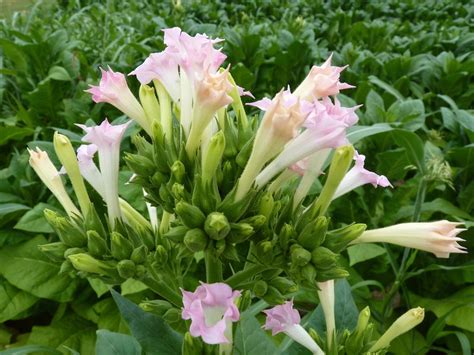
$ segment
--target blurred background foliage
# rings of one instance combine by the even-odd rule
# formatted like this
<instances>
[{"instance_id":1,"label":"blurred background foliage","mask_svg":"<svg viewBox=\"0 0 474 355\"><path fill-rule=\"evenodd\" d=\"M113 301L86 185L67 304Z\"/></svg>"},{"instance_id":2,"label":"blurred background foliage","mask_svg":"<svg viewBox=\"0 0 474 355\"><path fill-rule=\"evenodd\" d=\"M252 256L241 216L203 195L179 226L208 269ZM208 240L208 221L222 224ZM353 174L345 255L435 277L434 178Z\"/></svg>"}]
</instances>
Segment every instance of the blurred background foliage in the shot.
<instances>
[{"instance_id":1,"label":"blurred background foliage","mask_svg":"<svg viewBox=\"0 0 474 355\"><path fill-rule=\"evenodd\" d=\"M98 81L99 67L109 66L115 70L128 73L151 53L162 49L162 28L178 26L190 34L203 33L225 39L223 46L235 80L258 98L273 95L283 87L295 88L313 64L320 64L333 52L335 65L350 65L343 73L343 80L358 87L344 92L341 99L345 105L363 104L358 111L361 126L375 125L371 129L359 127L351 134L358 150L367 156L368 167L390 178L395 188L386 190L363 188L334 203L331 212L334 223L365 222L371 228L413 220L447 219L466 222L465 245L473 251L474 173L474 3L467 1L355 1L154 1L150 0L106 1L77 0L24 3L25 11L18 12L5 1L0 2L0 119L0 248L0 331L0 345L33 343L87 350L97 327L124 331L119 315L100 318L115 308L112 301L79 279L66 286L67 280L55 280L55 287L44 290L28 276L27 260L37 260L39 238L52 240L51 230L42 216L42 209L58 206L28 166L25 148L37 146L52 152L51 136L58 129L77 144L81 139L74 124L92 120L99 123L105 116L115 119L121 114L110 106L93 104L85 89ZM405 251L401 248L371 245L350 247L347 257L351 272L350 283L358 306L370 305L382 331L395 316L411 306L421 305L427 308L426 322L394 343L391 350L398 354L422 354L432 350L444 353L469 353L474 340L474 261L471 255L456 255L445 261L427 254ZM145 298L147 292L132 284L125 292L138 300ZM135 187L127 186L120 192L126 199L141 194ZM377 133L359 142L361 136ZM55 270L42 265L53 276ZM128 173L124 170L122 178L126 181ZM316 183L312 193L319 191Z\"/></svg>"}]
</instances>

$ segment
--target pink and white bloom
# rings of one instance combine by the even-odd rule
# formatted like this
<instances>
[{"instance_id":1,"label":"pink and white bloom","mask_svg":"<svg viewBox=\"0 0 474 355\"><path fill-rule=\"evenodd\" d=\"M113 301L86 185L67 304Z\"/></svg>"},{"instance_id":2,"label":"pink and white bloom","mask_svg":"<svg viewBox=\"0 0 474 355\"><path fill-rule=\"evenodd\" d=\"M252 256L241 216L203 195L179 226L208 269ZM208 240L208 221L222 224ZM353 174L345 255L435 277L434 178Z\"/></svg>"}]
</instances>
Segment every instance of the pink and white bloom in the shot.
<instances>
[{"instance_id":1,"label":"pink and white bloom","mask_svg":"<svg viewBox=\"0 0 474 355\"><path fill-rule=\"evenodd\" d=\"M355 164L353 168L347 172L337 189L333 197L335 199L363 185L371 183L375 187L379 186L384 187L393 187L387 178L383 175L379 175L364 168L365 156L359 154L355 151L354 161L355 159Z\"/></svg>"},{"instance_id":2,"label":"pink and white bloom","mask_svg":"<svg viewBox=\"0 0 474 355\"><path fill-rule=\"evenodd\" d=\"M255 99L254 95L249 91L245 90L244 88L237 85L236 85L238 92L240 96L247 96L252 98Z\"/></svg>"},{"instance_id":3,"label":"pink and white bloom","mask_svg":"<svg viewBox=\"0 0 474 355\"><path fill-rule=\"evenodd\" d=\"M340 73L348 66L341 67L331 66L332 57L332 53L329 58L320 66L313 66L308 75L298 87L295 91L294 94L309 101L327 96L337 95L343 89L353 88L355 86L340 82Z\"/></svg>"},{"instance_id":4,"label":"pink and white bloom","mask_svg":"<svg viewBox=\"0 0 474 355\"><path fill-rule=\"evenodd\" d=\"M107 205L109 220L113 226L116 219L121 219L121 214L119 201L118 188L119 163L120 159L120 144L126 129L131 121L124 124L116 125L111 125L106 118L99 126L88 127L84 125L77 125L87 133L83 138L83 142L91 143L97 147L99 158L100 173L102 177L103 184L103 195ZM83 153L85 154L81 158L87 159L87 154L91 152L86 149ZM91 150L96 149L92 147Z\"/></svg>"},{"instance_id":5,"label":"pink and white bloom","mask_svg":"<svg viewBox=\"0 0 474 355\"><path fill-rule=\"evenodd\" d=\"M233 291L230 286L224 283L216 283L210 284L203 283L193 292L182 290L183 298L183 303L182 318L186 320L191 320L190 333L193 337L201 337L204 342L208 344L227 344L232 343L232 322L237 322L240 318L240 313L234 301L240 296L240 291Z\"/></svg>"},{"instance_id":6,"label":"pink and white bloom","mask_svg":"<svg viewBox=\"0 0 474 355\"><path fill-rule=\"evenodd\" d=\"M43 182L58 200L66 212L70 216L81 216L81 214L70 198L66 191L58 171L51 161L47 153L39 148L37 146L36 151L28 149L30 156L29 163L30 165Z\"/></svg>"},{"instance_id":7,"label":"pink and white bloom","mask_svg":"<svg viewBox=\"0 0 474 355\"><path fill-rule=\"evenodd\" d=\"M256 186L262 187L282 170L297 162L302 160L319 151L330 148L336 148L348 144L346 137L346 129L356 123L358 118L354 111L358 108L358 106L350 108L341 107L336 98L333 103L328 97L323 100L314 102L312 108L303 125L306 129L286 144L283 151L269 164L263 169L256 179ZM260 107L263 103L259 103Z\"/></svg>"},{"instance_id":8,"label":"pink and white bloom","mask_svg":"<svg viewBox=\"0 0 474 355\"><path fill-rule=\"evenodd\" d=\"M126 81L125 75L119 72L114 72L109 66L108 70L101 69L102 76L98 86L93 86L85 92L91 93L93 101L97 103L102 102L106 102L114 106L136 122L151 136L151 125L142 106L130 90Z\"/></svg>"},{"instance_id":9,"label":"pink and white bloom","mask_svg":"<svg viewBox=\"0 0 474 355\"><path fill-rule=\"evenodd\" d=\"M95 144L88 144L86 145L81 145L77 150L77 158L79 167L81 174L90 185L98 192L101 197L105 199L104 184L102 176L93 159L98 149Z\"/></svg>"},{"instance_id":10,"label":"pink and white bloom","mask_svg":"<svg viewBox=\"0 0 474 355\"><path fill-rule=\"evenodd\" d=\"M464 223L452 222L445 220L433 222L404 223L382 228L365 231L362 235L350 244L382 242L389 243L430 252L439 258L448 258L451 253L467 253L466 248L457 243L465 240L456 236L466 229L456 228Z\"/></svg>"},{"instance_id":11,"label":"pink and white bloom","mask_svg":"<svg viewBox=\"0 0 474 355\"><path fill-rule=\"evenodd\" d=\"M267 315L266 321L264 325L264 329L271 330L273 336L282 332L309 350L314 354L324 354L324 353L315 341L311 337L308 333L300 324L301 319L297 310L293 308L293 301L287 301L282 305L278 305L270 309L262 311Z\"/></svg>"}]
</instances>

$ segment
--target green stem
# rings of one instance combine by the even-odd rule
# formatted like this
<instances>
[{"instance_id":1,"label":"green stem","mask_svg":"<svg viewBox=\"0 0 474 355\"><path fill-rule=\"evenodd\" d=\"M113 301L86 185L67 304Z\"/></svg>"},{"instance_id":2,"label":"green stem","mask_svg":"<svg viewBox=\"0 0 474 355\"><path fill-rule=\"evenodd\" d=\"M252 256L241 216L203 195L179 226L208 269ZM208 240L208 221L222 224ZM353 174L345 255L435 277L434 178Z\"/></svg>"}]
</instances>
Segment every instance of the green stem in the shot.
<instances>
[{"instance_id":1,"label":"green stem","mask_svg":"<svg viewBox=\"0 0 474 355\"><path fill-rule=\"evenodd\" d=\"M205 251L205 259L206 275L206 279L207 283L222 282L223 277L222 274L222 265L220 261L213 254L214 250L209 249Z\"/></svg>"},{"instance_id":2,"label":"green stem","mask_svg":"<svg viewBox=\"0 0 474 355\"><path fill-rule=\"evenodd\" d=\"M182 297L176 292L168 286L165 282L156 280L155 278L149 277L145 277L142 281L152 290L163 298L174 304L174 305L179 307L182 306Z\"/></svg>"},{"instance_id":3,"label":"green stem","mask_svg":"<svg viewBox=\"0 0 474 355\"><path fill-rule=\"evenodd\" d=\"M259 273L260 273L269 269L270 269L270 267L258 264L254 264L252 265L247 268L236 273L230 277L225 280L224 282L233 288L237 288L240 284L248 280Z\"/></svg>"}]
</instances>

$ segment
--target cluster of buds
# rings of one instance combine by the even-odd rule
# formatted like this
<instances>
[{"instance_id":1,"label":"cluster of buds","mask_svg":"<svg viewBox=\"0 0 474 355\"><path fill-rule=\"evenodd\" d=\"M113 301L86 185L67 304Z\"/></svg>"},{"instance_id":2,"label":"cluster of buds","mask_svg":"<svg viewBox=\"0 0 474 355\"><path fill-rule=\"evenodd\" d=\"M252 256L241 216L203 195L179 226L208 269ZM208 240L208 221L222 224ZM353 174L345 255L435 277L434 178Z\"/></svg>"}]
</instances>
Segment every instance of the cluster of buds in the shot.
<instances>
[{"instance_id":1,"label":"cluster of buds","mask_svg":"<svg viewBox=\"0 0 474 355\"><path fill-rule=\"evenodd\" d=\"M250 94L235 84L229 70L221 67L226 57L215 45L218 41L203 35L190 36L177 28L164 30L165 51L151 54L133 73L141 83L138 100L130 90L124 74L103 69L100 83L88 90L94 101L112 104L139 125L146 134L131 137L137 153L127 153L124 160L134 174L130 182L143 188L143 211L147 207L149 219L119 196L120 144L131 121L115 125L105 120L98 126L79 125L86 133L76 153L66 136L55 134L54 147L63 167L59 172L42 150L30 151L32 167L64 208L66 215L44 211L60 240L40 247L43 252L61 265L61 271L86 277L95 277L116 286L131 278L141 281L161 298L141 303L144 309L160 315L177 330L184 332L188 329L184 320L192 321L184 342L195 350L202 346L195 338L200 337L205 344L220 344L222 354L231 353L232 333L231 325L239 320L238 299L262 299L276 307L268 311L265 326L275 334L283 332L316 354L337 352L337 346L346 346L346 353L373 352L386 349L392 339L420 322L424 313L416 309L396 323L375 343L369 334L369 311L362 311L356 331L336 334L334 316L334 280L348 276L348 272L340 262L340 255L350 244L382 242L420 249L442 257L466 251L459 243L460 224L446 221L402 224L370 231L365 224L342 225L328 218L328 210L333 200L363 185L391 187L387 178L365 169L365 156L358 154L347 138L347 130L357 122L356 107L344 108L336 97L341 90L353 87L339 80L344 67L332 66L331 57L321 66L314 66L304 81L292 93L290 89L250 104L264 111L261 121L255 116L247 117L240 96ZM307 332L299 325L300 317L289 300L301 286L318 293L326 319L327 339L323 340L313 331ZM319 196L309 194L311 186L325 172ZM67 193L61 173L69 178L79 206ZM194 294L183 287L195 284ZM97 194L89 195L88 184ZM93 201L92 196L99 196L102 201Z\"/></svg>"}]
</instances>

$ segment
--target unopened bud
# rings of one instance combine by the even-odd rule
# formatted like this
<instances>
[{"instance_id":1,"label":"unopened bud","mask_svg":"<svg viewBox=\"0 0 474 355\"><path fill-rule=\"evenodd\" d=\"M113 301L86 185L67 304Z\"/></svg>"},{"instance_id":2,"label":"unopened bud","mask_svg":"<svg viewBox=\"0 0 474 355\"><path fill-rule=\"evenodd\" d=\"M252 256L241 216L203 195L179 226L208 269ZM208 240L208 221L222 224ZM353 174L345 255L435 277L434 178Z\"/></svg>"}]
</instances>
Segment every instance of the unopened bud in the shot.
<instances>
[{"instance_id":1,"label":"unopened bud","mask_svg":"<svg viewBox=\"0 0 474 355\"><path fill-rule=\"evenodd\" d=\"M285 251L288 247L289 240L294 237L295 231L294 233L294 229L291 225L287 224L284 224L280 232L278 240L279 240L280 246Z\"/></svg>"},{"instance_id":2,"label":"unopened bud","mask_svg":"<svg viewBox=\"0 0 474 355\"><path fill-rule=\"evenodd\" d=\"M184 226L178 226L171 228L166 234L165 232L164 237L169 239L175 242L183 242L185 235L189 229L188 227Z\"/></svg>"},{"instance_id":3,"label":"unopened bud","mask_svg":"<svg viewBox=\"0 0 474 355\"><path fill-rule=\"evenodd\" d=\"M199 228L195 228L195 229L188 230L184 238L184 243L188 249L192 251L193 252L199 252L205 250L206 247L208 243L208 238L206 234L200 229Z\"/></svg>"},{"instance_id":4,"label":"unopened bud","mask_svg":"<svg viewBox=\"0 0 474 355\"><path fill-rule=\"evenodd\" d=\"M329 249L336 253L339 253L345 249L349 243L356 239L364 232L366 228L366 224L357 223L359 224L353 224L334 230L327 232L325 241L322 245Z\"/></svg>"},{"instance_id":5,"label":"unopened bud","mask_svg":"<svg viewBox=\"0 0 474 355\"><path fill-rule=\"evenodd\" d=\"M186 172L184 164L180 161L178 160L174 162L170 169L172 175L176 181L176 182L181 183L183 183L185 174Z\"/></svg>"},{"instance_id":6,"label":"unopened bud","mask_svg":"<svg viewBox=\"0 0 474 355\"><path fill-rule=\"evenodd\" d=\"M339 255L332 252L331 250L324 247L316 247L311 254L313 263L317 269L322 270L327 270L333 267L336 263L339 257Z\"/></svg>"},{"instance_id":7,"label":"unopened bud","mask_svg":"<svg viewBox=\"0 0 474 355\"><path fill-rule=\"evenodd\" d=\"M179 322L182 320L181 315L181 311L175 308L170 308L169 310L164 313L163 318L166 322L170 323L174 323Z\"/></svg>"},{"instance_id":8,"label":"unopened bud","mask_svg":"<svg viewBox=\"0 0 474 355\"><path fill-rule=\"evenodd\" d=\"M265 281L261 280L260 280L256 282L255 282L253 287L253 291L257 297L261 297L265 295L268 289L268 285Z\"/></svg>"},{"instance_id":9,"label":"unopened bud","mask_svg":"<svg viewBox=\"0 0 474 355\"><path fill-rule=\"evenodd\" d=\"M283 294L293 293L297 291L298 287L296 283L289 279L284 277L277 276L270 281L270 284L276 288Z\"/></svg>"},{"instance_id":10,"label":"unopened bud","mask_svg":"<svg viewBox=\"0 0 474 355\"><path fill-rule=\"evenodd\" d=\"M134 262L130 260L121 260L117 265L117 269L119 274L122 278L127 279L132 277L135 275L136 267Z\"/></svg>"},{"instance_id":11,"label":"unopened bud","mask_svg":"<svg viewBox=\"0 0 474 355\"><path fill-rule=\"evenodd\" d=\"M308 251L301 247L297 246L298 247L293 247L291 251L291 260L293 264L299 266L303 266L307 264L311 259L311 253Z\"/></svg>"},{"instance_id":12,"label":"unopened bud","mask_svg":"<svg viewBox=\"0 0 474 355\"><path fill-rule=\"evenodd\" d=\"M312 250L323 243L325 238L328 226L328 219L323 216L319 216L313 221L305 226L298 237L298 241L305 249Z\"/></svg>"},{"instance_id":13,"label":"unopened bud","mask_svg":"<svg viewBox=\"0 0 474 355\"><path fill-rule=\"evenodd\" d=\"M153 161L146 157L142 155L134 154L127 153L124 159L126 163L131 170L137 174L141 176L153 176L156 170L156 167Z\"/></svg>"},{"instance_id":14,"label":"unopened bud","mask_svg":"<svg viewBox=\"0 0 474 355\"><path fill-rule=\"evenodd\" d=\"M111 239L111 255L117 260L128 259L133 251L133 247L130 241L117 232L112 232L110 237Z\"/></svg>"},{"instance_id":15,"label":"unopened bud","mask_svg":"<svg viewBox=\"0 0 474 355\"><path fill-rule=\"evenodd\" d=\"M173 196L176 200L180 200L184 198L185 196L185 190L184 185L183 185L179 183L174 183L171 188L171 191Z\"/></svg>"},{"instance_id":16,"label":"unopened bud","mask_svg":"<svg viewBox=\"0 0 474 355\"><path fill-rule=\"evenodd\" d=\"M88 252L93 256L102 257L106 254L108 249L106 241L94 230L89 230L91 231L87 231L87 236L88 240L87 245Z\"/></svg>"},{"instance_id":17,"label":"unopened bud","mask_svg":"<svg viewBox=\"0 0 474 355\"><path fill-rule=\"evenodd\" d=\"M249 238L255 233L254 229L250 224L246 223L232 223L230 224L231 228L231 231L228 236L227 239L230 243L241 243L245 241Z\"/></svg>"},{"instance_id":18,"label":"unopened bud","mask_svg":"<svg viewBox=\"0 0 474 355\"><path fill-rule=\"evenodd\" d=\"M142 245L137 248L134 249L132 253L130 258L134 263L139 264L143 264L146 260L148 253L148 248L144 245Z\"/></svg>"},{"instance_id":19,"label":"unopened bud","mask_svg":"<svg viewBox=\"0 0 474 355\"><path fill-rule=\"evenodd\" d=\"M214 176L218 166L221 162L225 147L225 137L223 132L219 131L210 139L206 154L203 158L202 167L202 176L204 183L209 183Z\"/></svg>"},{"instance_id":20,"label":"unopened bud","mask_svg":"<svg viewBox=\"0 0 474 355\"><path fill-rule=\"evenodd\" d=\"M200 339L192 336L189 332L185 332L184 339L182 347L182 352L181 350L182 355L188 355L203 354L203 345Z\"/></svg>"},{"instance_id":21,"label":"unopened bud","mask_svg":"<svg viewBox=\"0 0 474 355\"><path fill-rule=\"evenodd\" d=\"M62 242L54 242L56 243L51 243L42 245L38 245L39 250L43 253L49 258L53 261L58 262L60 262L64 260L64 254L67 248L67 246Z\"/></svg>"},{"instance_id":22,"label":"unopened bud","mask_svg":"<svg viewBox=\"0 0 474 355\"><path fill-rule=\"evenodd\" d=\"M261 215L257 215L247 218L246 218L240 221L242 223L247 223L251 225L256 231L260 229L265 223L267 220L267 218L263 215L259 214Z\"/></svg>"},{"instance_id":23,"label":"unopened bud","mask_svg":"<svg viewBox=\"0 0 474 355\"><path fill-rule=\"evenodd\" d=\"M345 278L349 276L349 272L343 268L341 267L334 267L330 269L322 271L320 270L317 275L317 281L320 282L324 282L330 280L342 278Z\"/></svg>"},{"instance_id":24,"label":"unopened bud","mask_svg":"<svg viewBox=\"0 0 474 355\"><path fill-rule=\"evenodd\" d=\"M150 301L145 301L140 303L139 306L141 308L146 312L152 313L159 316L163 316L164 313L171 308L172 308L172 304L165 300L148 300Z\"/></svg>"},{"instance_id":25,"label":"unopened bud","mask_svg":"<svg viewBox=\"0 0 474 355\"><path fill-rule=\"evenodd\" d=\"M230 231L230 226L228 221L226 217L223 213L217 212L213 212L207 216L205 223L204 228L209 237L216 240L220 240L225 238Z\"/></svg>"},{"instance_id":26,"label":"unopened bud","mask_svg":"<svg viewBox=\"0 0 474 355\"><path fill-rule=\"evenodd\" d=\"M144 127L145 131L150 134L151 132L151 122L160 120L160 108L155 92L154 88L147 85L141 85L139 91L139 98L147 119L147 128Z\"/></svg>"},{"instance_id":27,"label":"unopened bud","mask_svg":"<svg viewBox=\"0 0 474 355\"><path fill-rule=\"evenodd\" d=\"M155 258L156 262L160 265L164 265L167 263L168 259L168 254L166 250L162 245L158 245L155 252Z\"/></svg>"},{"instance_id":28,"label":"unopened bud","mask_svg":"<svg viewBox=\"0 0 474 355\"><path fill-rule=\"evenodd\" d=\"M206 219L206 217L201 210L197 207L185 202L181 201L176 204L175 211L183 223L185 225L190 228L197 228L202 227Z\"/></svg>"},{"instance_id":29,"label":"unopened bud","mask_svg":"<svg viewBox=\"0 0 474 355\"><path fill-rule=\"evenodd\" d=\"M265 216L267 220L269 219L273 211L274 201L272 194L273 193L266 192L262 197L260 201L259 210L259 214Z\"/></svg>"},{"instance_id":30,"label":"unopened bud","mask_svg":"<svg viewBox=\"0 0 474 355\"><path fill-rule=\"evenodd\" d=\"M301 268L301 275L304 280L311 284L313 284L316 278L317 274L317 272L314 266L310 264L307 264Z\"/></svg>"},{"instance_id":31,"label":"unopened bud","mask_svg":"<svg viewBox=\"0 0 474 355\"><path fill-rule=\"evenodd\" d=\"M69 255L68 258L71 262L73 264L74 268L80 271L97 274L107 274L112 268L108 265L103 262L96 259L90 255L85 253L81 253L79 254Z\"/></svg>"}]
</instances>

